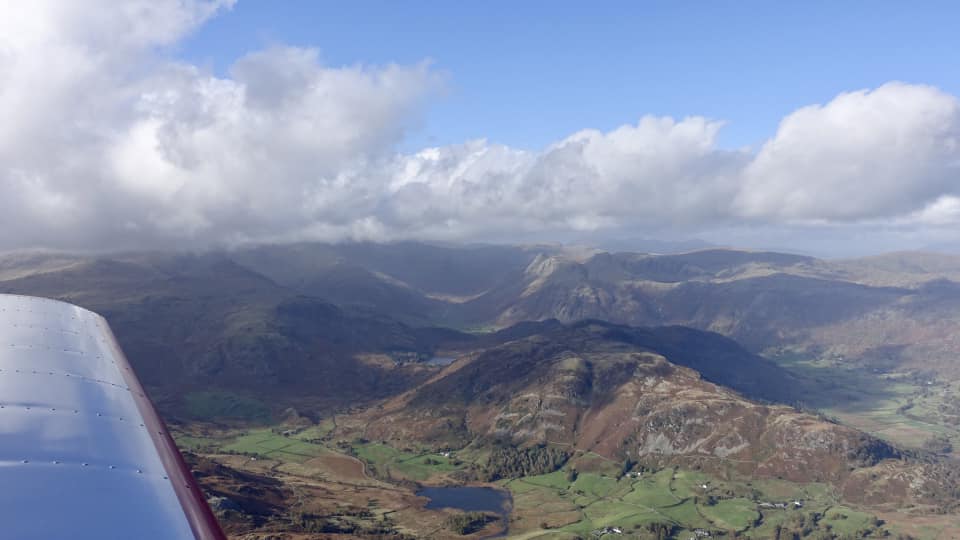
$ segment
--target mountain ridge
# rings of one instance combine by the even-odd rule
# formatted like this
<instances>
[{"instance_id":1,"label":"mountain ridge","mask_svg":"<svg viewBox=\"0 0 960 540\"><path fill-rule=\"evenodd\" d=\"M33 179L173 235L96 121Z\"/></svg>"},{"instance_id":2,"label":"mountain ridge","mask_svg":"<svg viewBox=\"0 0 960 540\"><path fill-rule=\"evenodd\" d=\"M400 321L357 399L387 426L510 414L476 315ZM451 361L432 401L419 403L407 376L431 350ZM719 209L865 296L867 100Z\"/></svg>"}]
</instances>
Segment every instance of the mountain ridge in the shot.
<instances>
[{"instance_id":1,"label":"mountain ridge","mask_svg":"<svg viewBox=\"0 0 960 540\"><path fill-rule=\"evenodd\" d=\"M610 333L608 327L591 322L527 335L462 359L428 381L349 421L364 424L363 435L399 447L420 444L451 448L496 444L527 446L546 444L620 461L631 459L655 467L679 465L721 474L734 473L748 477L827 482L838 487L846 499L862 503L929 504L956 489L957 479L945 462L919 459L874 437L785 405L759 403L707 380L693 369L671 362L656 343L649 340L658 330L649 331L644 347L637 344L645 336L637 335L631 344Z\"/></svg>"}]
</instances>

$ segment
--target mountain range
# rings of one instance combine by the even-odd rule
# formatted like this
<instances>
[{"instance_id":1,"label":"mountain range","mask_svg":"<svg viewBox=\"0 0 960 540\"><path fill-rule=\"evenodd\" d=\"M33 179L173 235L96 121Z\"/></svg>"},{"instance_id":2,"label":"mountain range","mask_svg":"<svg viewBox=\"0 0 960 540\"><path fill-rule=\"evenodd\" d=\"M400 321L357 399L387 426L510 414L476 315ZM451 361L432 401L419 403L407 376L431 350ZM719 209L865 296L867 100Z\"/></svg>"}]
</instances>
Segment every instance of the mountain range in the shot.
<instances>
[{"instance_id":1,"label":"mountain range","mask_svg":"<svg viewBox=\"0 0 960 540\"><path fill-rule=\"evenodd\" d=\"M197 253L144 252L77 254L34 251L0 255L0 292L60 298L104 314L163 414L175 422L253 420L235 412L254 402L257 418L293 415L312 423L337 415L330 441L372 440L396 448L474 448L486 457L458 473L467 482L545 473L584 456L657 468L680 467L729 478L768 478L831 485L845 501L877 508L951 512L960 493L960 483L948 458L866 433L803 406L812 396L832 392L836 383L785 367L783 359L813 359L871 373L953 381L960 375L960 257L925 253L900 253L862 259L826 260L792 254L715 249L673 254L613 253L585 247L358 243L273 245ZM550 464L543 470L516 469L516 462ZM940 413L953 405L946 385ZM537 459L517 458L514 452L541 452Z\"/></svg>"},{"instance_id":2,"label":"mountain range","mask_svg":"<svg viewBox=\"0 0 960 540\"><path fill-rule=\"evenodd\" d=\"M878 370L907 369L956 376L960 371L960 256L904 253L854 260L827 261L799 255L714 249L671 255L599 252L591 249L556 246L447 246L403 243L269 246L200 254L136 253L93 255L34 252L0 255L0 291L60 298L105 313L148 386L295 384L308 380L329 381L325 374L355 373L356 388L331 390L365 395L385 384L354 356L361 352L414 353L426 357L454 342L474 340L473 332L501 329L526 321L572 322L591 319L641 327L680 325L723 334L757 355L797 354L832 358ZM390 381L405 378L391 370Z\"/></svg>"}]
</instances>

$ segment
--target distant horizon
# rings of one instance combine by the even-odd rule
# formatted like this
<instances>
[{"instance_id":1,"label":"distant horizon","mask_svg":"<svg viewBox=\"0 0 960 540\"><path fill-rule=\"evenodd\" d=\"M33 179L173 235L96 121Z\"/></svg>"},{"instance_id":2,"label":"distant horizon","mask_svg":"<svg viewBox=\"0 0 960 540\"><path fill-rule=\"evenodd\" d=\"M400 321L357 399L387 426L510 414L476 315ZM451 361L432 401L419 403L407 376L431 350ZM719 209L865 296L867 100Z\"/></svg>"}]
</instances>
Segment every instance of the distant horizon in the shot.
<instances>
[{"instance_id":1,"label":"distant horizon","mask_svg":"<svg viewBox=\"0 0 960 540\"><path fill-rule=\"evenodd\" d=\"M152 254L201 255L232 252L269 247L290 247L300 245L337 246L342 245L394 245L411 244L453 249L462 248L509 247L534 249L540 247L594 250L599 253L627 253L658 256L666 256L715 250L760 253L773 253L802 256L825 260L852 260L895 255L928 254L949 257L960 257L960 249L930 247L854 253L820 253L789 248L762 246L755 247L732 245L714 244L697 239L673 241L643 238L637 240L638 248L630 248L626 246L594 244L578 242L564 242L538 241L534 242L480 241L456 241L403 239L383 241L371 240L352 240L326 241L304 240L280 243L266 242L231 245L210 245L202 247L164 247L81 249L36 247L16 248L0 250L0 257L22 255L111 256ZM661 250L643 248L643 246L662 245ZM621 240L613 244L627 244Z\"/></svg>"}]
</instances>

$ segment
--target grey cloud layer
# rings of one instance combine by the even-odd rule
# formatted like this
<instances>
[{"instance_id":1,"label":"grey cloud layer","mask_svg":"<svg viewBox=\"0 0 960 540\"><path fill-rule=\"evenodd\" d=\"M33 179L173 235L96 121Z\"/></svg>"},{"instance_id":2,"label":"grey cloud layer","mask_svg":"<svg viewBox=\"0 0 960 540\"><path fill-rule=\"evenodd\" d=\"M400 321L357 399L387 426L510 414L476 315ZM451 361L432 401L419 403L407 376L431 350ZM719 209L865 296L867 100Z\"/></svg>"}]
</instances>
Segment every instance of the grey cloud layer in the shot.
<instances>
[{"instance_id":1,"label":"grey cloud layer","mask_svg":"<svg viewBox=\"0 0 960 540\"><path fill-rule=\"evenodd\" d=\"M277 47L240 58L225 78L166 58L162 51L231 3L184 0L135 0L114 10L61 2L25 3L0 25L0 161L0 247L42 246L77 248L186 245L259 241L416 238L510 240L520 233L562 234L572 231L745 226L755 223L795 226L889 221L903 227L950 227L960 219L960 101L930 86L891 83L872 90L843 94L824 105L805 107L787 116L773 136L756 152L721 150L715 142L722 123L699 117L681 119L647 117L609 132L583 130L535 153L480 140L403 155L395 148L421 120L422 109L443 89L444 76L429 66L328 67L320 62L317 50Z\"/></svg>"}]
</instances>

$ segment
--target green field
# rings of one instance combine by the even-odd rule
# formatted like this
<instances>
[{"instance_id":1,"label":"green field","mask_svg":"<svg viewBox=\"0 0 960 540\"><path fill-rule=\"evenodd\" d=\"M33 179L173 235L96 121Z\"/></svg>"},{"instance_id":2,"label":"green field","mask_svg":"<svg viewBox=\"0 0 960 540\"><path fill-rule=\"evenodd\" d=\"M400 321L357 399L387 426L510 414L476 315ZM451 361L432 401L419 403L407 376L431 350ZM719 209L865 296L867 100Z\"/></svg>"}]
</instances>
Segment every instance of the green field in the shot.
<instances>
[{"instance_id":1,"label":"green field","mask_svg":"<svg viewBox=\"0 0 960 540\"><path fill-rule=\"evenodd\" d=\"M182 450L187 450L195 452L217 452L220 448L220 441L207 437L194 436L176 433L174 435L178 447Z\"/></svg>"},{"instance_id":2,"label":"green field","mask_svg":"<svg viewBox=\"0 0 960 540\"><path fill-rule=\"evenodd\" d=\"M231 442L220 447L222 451L254 455L262 457L284 461L302 462L320 455L325 451L322 446L302 441L290 436L284 436L276 433L267 428L250 431L237 437Z\"/></svg>"},{"instance_id":3,"label":"green field","mask_svg":"<svg viewBox=\"0 0 960 540\"><path fill-rule=\"evenodd\" d=\"M877 523L872 515L838 505L836 496L832 489L822 484L802 485L776 480L749 483L719 480L701 472L669 468L658 471L620 478L594 473L581 473L571 484L565 471L500 482L513 493L516 537L542 539L588 537L607 527L618 527L626 533L636 531L644 534L648 525L656 523L673 525L675 533L673 538L690 538L697 529L710 531L713 536L738 534L746 538L771 538L777 526L800 527L800 523L810 524L813 531L849 534L876 527ZM786 509L760 509L759 503L765 501L789 503ZM792 505L792 500L803 500L802 509ZM756 499L749 498L744 494L752 494Z\"/></svg>"},{"instance_id":4,"label":"green field","mask_svg":"<svg viewBox=\"0 0 960 540\"><path fill-rule=\"evenodd\" d=\"M389 477L399 477L416 481L426 481L433 477L461 469L467 465L463 462L459 462L455 457L448 458L436 453L418 452L409 452L398 450L386 445L377 443L362 443L356 442L351 445L352 451L357 457L369 465L373 471L382 476Z\"/></svg>"},{"instance_id":5,"label":"green field","mask_svg":"<svg viewBox=\"0 0 960 540\"><path fill-rule=\"evenodd\" d=\"M853 535L858 531L870 527L874 522L874 517L870 514L865 513L841 506L836 506L829 509L825 514L824 521L832 526L832 530L840 534L846 534Z\"/></svg>"},{"instance_id":6,"label":"green field","mask_svg":"<svg viewBox=\"0 0 960 540\"><path fill-rule=\"evenodd\" d=\"M332 432L335 427L335 423L329 419L325 419L315 426L308 427L292 436L295 438L304 441L322 441Z\"/></svg>"},{"instance_id":7,"label":"green field","mask_svg":"<svg viewBox=\"0 0 960 540\"><path fill-rule=\"evenodd\" d=\"M423 481L467 467L467 462L435 453L402 451L383 444L366 442L354 442L345 449L336 447L325 439L333 428L332 422L326 421L304 429L287 429L283 426L255 428L244 430L232 430L204 436L191 433L174 432L177 443L182 449L212 453L236 453L285 462L301 463L330 451L351 453L367 464L372 472L391 478Z\"/></svg>"},{"instance_id":8,"label":"green field","mask_svg":"<svg viewBox=\"0 0 960 540\"><path fill-rule=\"evenodd\" d=\"M760 516L755 502L745 499L729 499L717 501L714 505L702 505L698 508L704 517L724 529L744 530L758 520Z\"/></svg>"},{"instance_id":9,"label":"green field","mask_svg":"<svg viewBox=\"0 0 960 540\"><path fill-rule=\"evenodd\" d=\"M590 473L579 474L577 479L572 485L572 490L579 496L588 500L605 499L609 497L621 487L620 483L613 478Z\"/></svg>"},{"instance_id":10,"label":"green field","mask_svg":"<svg viewBox=\"0 0 960 540\"><path fill-rule=\"evenodd\" d=\"M672 472L670 468L659 473L637 479L633 483L631 491L623 497L624 500L642 507L648 507L652 508L670 506L680 503L682 499L674 495L670 488L670 483Z\"/></svg>"},{"instance_id":11,"label":"green field","mask_svg":"<svg viewBox=\"0 0 960 540\"><path fill-rule=\"evenodd\" d=\"M325 446L308 442L300 437L301 434L282 434L281 428L272 428L265 427L246 430L236 430L205 436L173 432L179 448L195 451L211 453L235 453L277 460L283 462L294 462L301 463L311 458L321 455L328 450Z\"/></svg>"}]
</instances>

